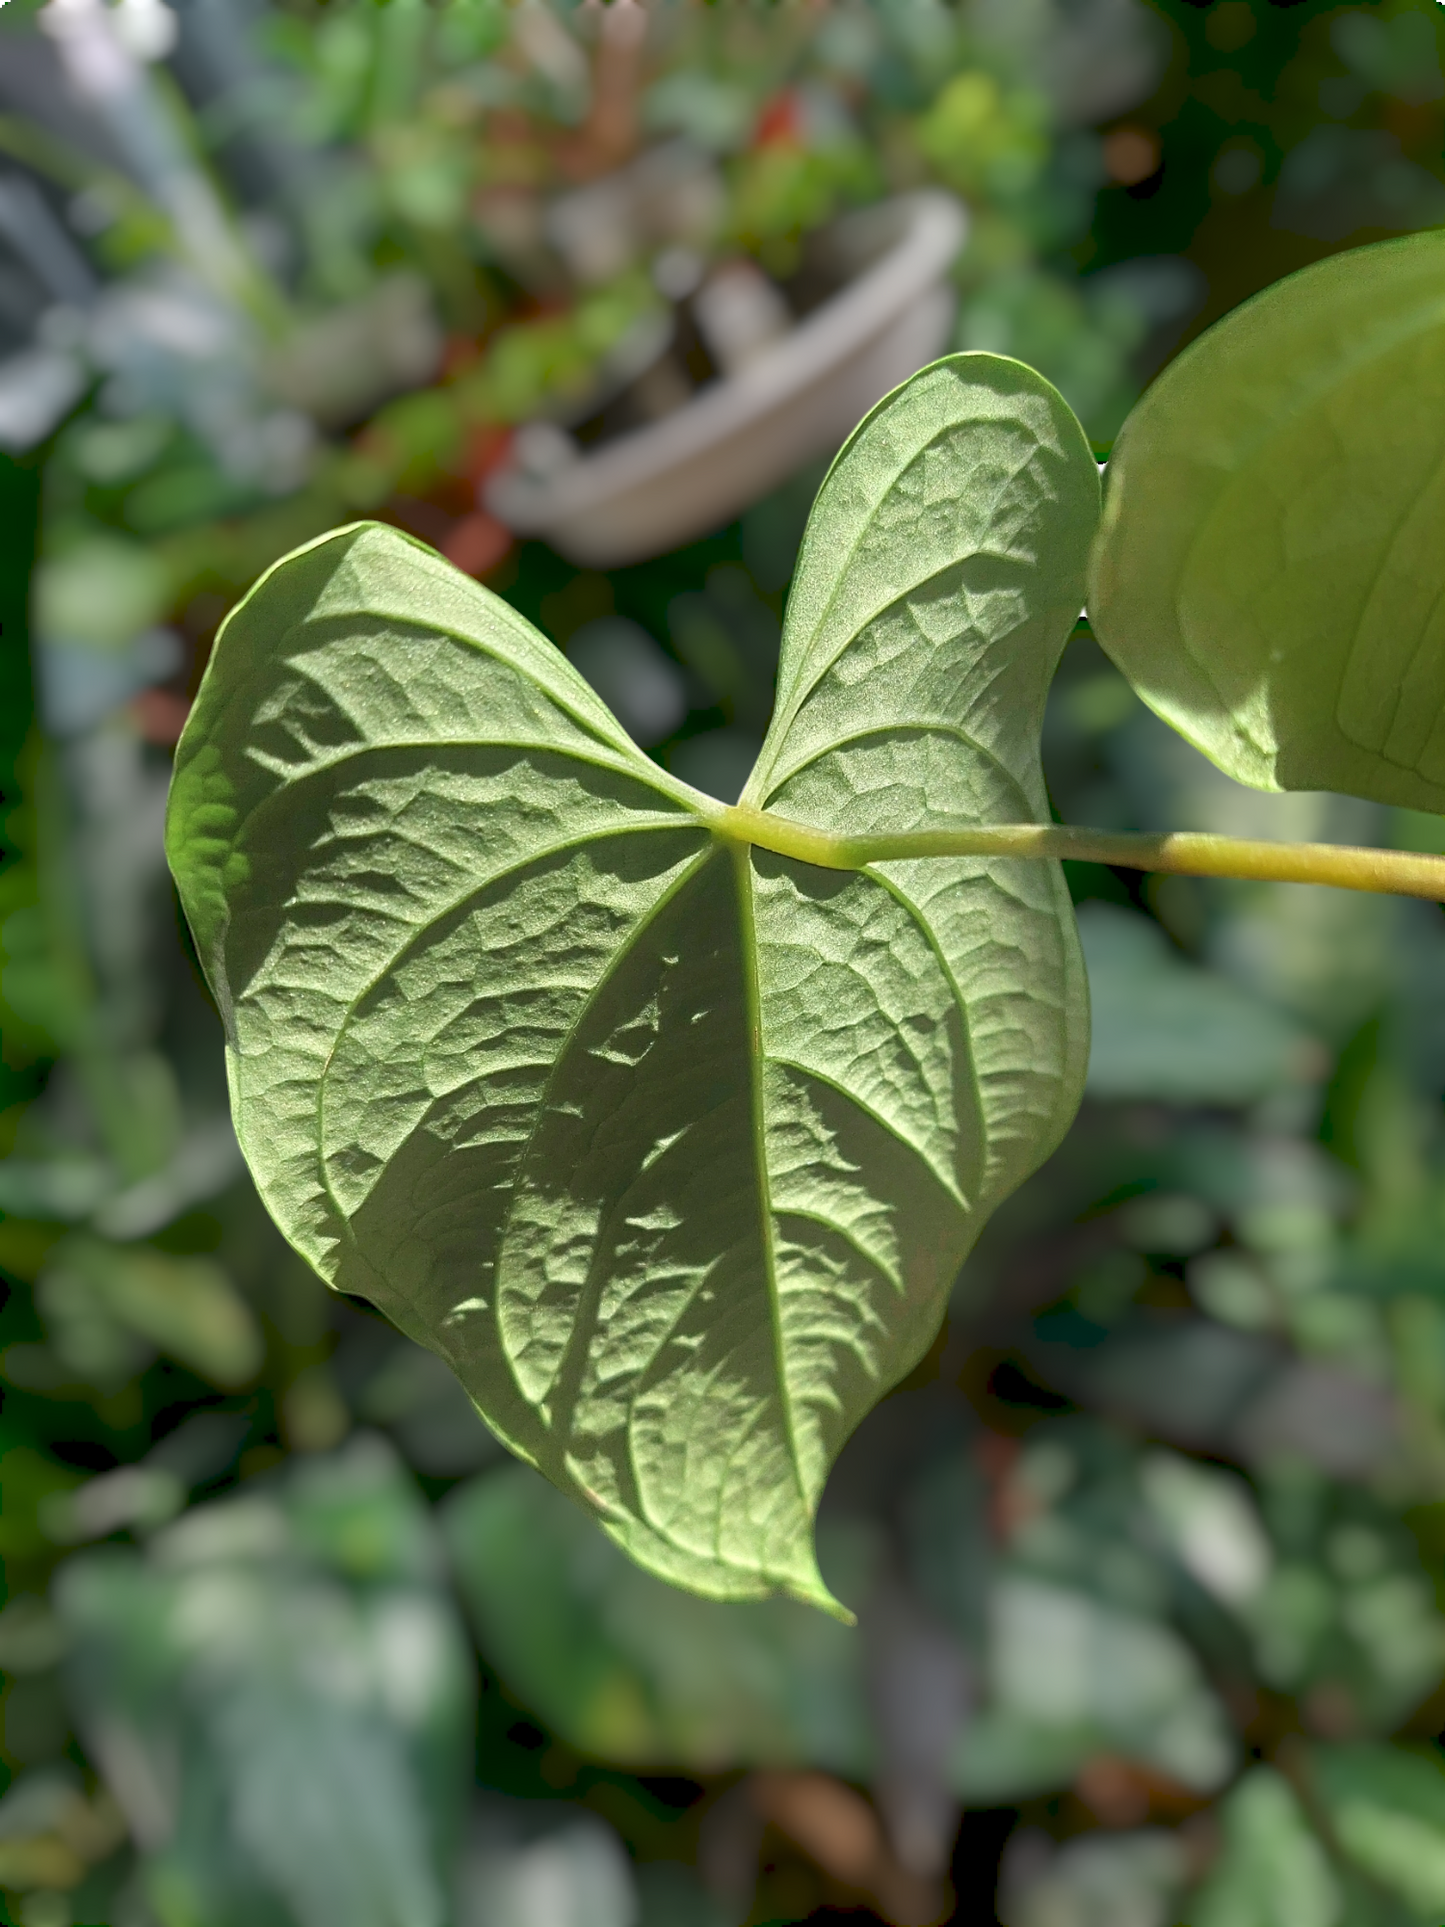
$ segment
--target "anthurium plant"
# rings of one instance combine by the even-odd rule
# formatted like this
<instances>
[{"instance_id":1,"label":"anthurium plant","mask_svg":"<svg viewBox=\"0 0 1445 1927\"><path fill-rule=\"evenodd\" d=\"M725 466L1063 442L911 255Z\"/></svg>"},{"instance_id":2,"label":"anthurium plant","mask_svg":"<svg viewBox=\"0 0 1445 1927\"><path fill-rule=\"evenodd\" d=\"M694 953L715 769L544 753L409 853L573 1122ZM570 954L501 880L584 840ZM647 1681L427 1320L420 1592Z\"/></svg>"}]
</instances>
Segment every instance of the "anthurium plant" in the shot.
<instances>
[{"instance_id":1,"label":"anthurium plant","mask_svg":"<svg viewBox=\"0 0 1445 1927\"><path fill-rule=\"evenodd\" d=\"M1445 597L1438 428L1445 377L1445 239L1430 233L1324 261L1232 313L1167 370L1127 421L1104 478L1068 404L1028 366L989 354L956 354L921 371L859 424L819 490L790 595L772 725L742 800L724 806L651 763L557 650L504 603L412 540L375 524L338 529L272 567L227 621L179 749L170 807L169 858L225 1026L237 1132L264 1199L287 1237L333 1288L368 1299L449 1362L496 1433L573 1497L643 1566L699 1593L738 1600L784 1591L841 1614L815 1564L811 1523L830 1467L849 1433L935 1337L952 1280L991 1211L1053 1150L1079 1106L1090 1038L1086 975L1060 858L1445 897L1445 859L1198 835L1127 836L1050 822L1038 748L1051 675L1086 602L1095 635L1147 704L1239 781L1264 789L1329 788L1437 813L1445 802Z\"/></svg>"}]
</instances>

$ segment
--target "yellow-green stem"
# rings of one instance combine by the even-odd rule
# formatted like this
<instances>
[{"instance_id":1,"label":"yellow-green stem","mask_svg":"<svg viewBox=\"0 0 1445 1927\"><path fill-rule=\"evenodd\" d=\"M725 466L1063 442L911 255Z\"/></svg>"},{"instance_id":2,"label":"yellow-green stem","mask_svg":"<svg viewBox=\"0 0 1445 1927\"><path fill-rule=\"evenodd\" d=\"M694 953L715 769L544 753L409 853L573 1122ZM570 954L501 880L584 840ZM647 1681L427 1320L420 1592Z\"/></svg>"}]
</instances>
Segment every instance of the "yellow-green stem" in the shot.
<instances>
[{"instance_id":1,"label":"yellow-green stem","mask_svg":"<svg viewBox=\"0 0 1445 1927\"><path fill-rule=\"evenodd\" d=\"M852 870L876 862L965 855L1079 860L1164 873L1306 883L1445 901L1445 857L1330 844L1269 842L1193 832L1117 833L1067 825L1009 825L856 837L836 836L748 806L733 806L713 820L718 834L820 867Z\"/></svg>"}]
</instances>

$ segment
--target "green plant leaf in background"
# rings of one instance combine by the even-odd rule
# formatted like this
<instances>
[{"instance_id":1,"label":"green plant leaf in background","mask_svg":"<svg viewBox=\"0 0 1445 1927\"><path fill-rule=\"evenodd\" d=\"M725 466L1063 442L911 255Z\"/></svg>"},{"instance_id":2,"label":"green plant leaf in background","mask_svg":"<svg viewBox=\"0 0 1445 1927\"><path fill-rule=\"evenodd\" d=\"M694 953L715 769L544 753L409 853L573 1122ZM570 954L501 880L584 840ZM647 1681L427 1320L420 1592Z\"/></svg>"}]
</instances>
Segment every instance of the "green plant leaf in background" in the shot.
<instances>
[{"instance_id":1,"label":"green plant leaf in background","mask_svg":"<svg viewBox=\"0 0 1445 1927\"><path fill-rule=\"evenodd\" d=\"M144 1361L146 1349L153 1346L225 1389L232 1389L251 1379L263 1361L263 1341L253 1313L219 1265L203 1257L180 1257L143 1245L119 1246L85 1234L72 1234L50 1252L36 1291L57 1353L65 1365L97 1385L120 1383Z\"/></svg>"},{"instance_id":2,"label":"green plant leaf in background","mask_svg":"<svg viewBox=\"0 0 1445 1927\"><path fill-rule=\"evenodd\" d=\"M1445 395L1445 235L1433 231L1339 255L1275 284L1226 317L1168 367L1128 418L1109 463L1103 526L1093 568L1089 608L1096 635L1147 704L1234 778L1262 789L1330 789L1433 812L1445 810L1445 577L1438 534L1445 498L1437 429Z\"/></svg>"},{"instance_id":3,"label":"green plant leaf in background","mask_svg":"<svg viewBox=\"0 0 1445 1927\"><path fill-rule=\"evenodd\" d=\"M1077 1773L1086 1760L1102 1752L1147 1762L1173 1780L1201 1791L1217 1790L1232 1770L1233 1748L1226 1721L1189 1648L1172 1628L1076 1589L1015 1572L996 1585L990 1607L987 1662L988 1704L963 1728L954 1751L951 1774L956 1791L972 1805L997 1805L1030 1796Z\"/></svg>"},{"instance_id":4,"label":"green plant leaf in background","mask_svg":"<svg viewBox=\"0 0 1445 1927\"><path fill-rule=\"evenodd\" d=\"M1339 1927L1343 1901L1325 1852L1288 1781L1270 1766L1251 1768L1222 1803L1220 1811L1223 1836L1219 1855L1187 1914L1188 1927Z\"/></svg>"},{"instance_id":5,"label":"green plant leaf in background","mask_svg":"<svg viewBox=\"0 0 1445 1927\"><path fill-rule=\"evenodd\" d=\"M1091 1097L1225 1104L1251 1103L1319 1076L1326 1060L1319 1044L1292 1018L1217 974L1183 961L1159 925L1135 912L1095 901L1080 907L1079 926L1092 992L1092 1044L1088 1083Z\"/></svg>"},{"instance_id":6,"label":"green plant leaf in background","mask_svg":"<svg viewBox=\"0 0 1445 1927\"><path fill-rule=\"evenodd\" d=\"M740 1765L819 1766L853 1779L865 1779L873 1765L860 1644L853 1634L789 1599L729 1603L690 1597L641 1570L593 1530L583 1514L521 1465L485 1473L451 1496L441 1514L461 1590L490 1660L507 1684L554 1731L585 1755L647 1767L717 1773Z\"/></svg>"},{"instance_id":7,"label":"green plant leaf in background","mask_svg":"<svg viewBox=\"0 0 1445 1927\"><path fill-rule=\"evenodd\" d=\"M159 1919L235 1927L438 1927L450 1917L446 1872L461 1837L476 1685L465 1637L446 1587L429 1517L405 1472L378 1438L360 1436L335 1458L302 1461L284 1483L192 1510L142 1552L114 1545L73 1559L62 1571L55 1598L68 1643L67 1680L89 1746L108 1774L142 1854L142 1883Z\"/></svg>"},{"instance_id":8,"label":"green plant leaf in background","mask_svg":"<svg viewBox=\"0 0 1445 1927\"><path fill-rule=\"evenodd\" d=\"M503 603L404 537L364 525L325 537L270 570L226 625L179 748L168 832L169 857L226 1027L237 1132L264 1197L286 1234L334 1287L366 1297L451 1363L493 1427L654 1572L715 1597L754 1598L779 1590L829 1606L811 1546L811 1521L828 1468L854 1425L932 1341L953 1276L989 1210L1052 1149L1077 1107L1087 1052L1085 985L1068 897L1056 865L975 858L888 864L857 874L816 869L731 840L719 806L652 765L562 656ZM861 424L826 480L810 521L783 641L779 707L748 796L826 830L879 831L1036 819L1046 814L1037 751L1045 690L1078 608L1098 503L1097 473L1079 425L1054 389L1020 363L970 354L925 369Z\"/></svg>"},{"instance_id":9,"label":"green plant leaf in background","mask_svg":"<svg viewBox=\"0 0 1445 1927\"><path fill-rule=\"evenodd\" d=\"M1333 1835L1344 1855L1378 1885L1403 1902L1411 1918L1435 1926L1445 1915L1445 1758L1437 1747L1409 1751L1393 1746L1358 1744L1316 1748L1311 1756L1311 1780L1328 1815Z\"/></svg>"}]
</instances>

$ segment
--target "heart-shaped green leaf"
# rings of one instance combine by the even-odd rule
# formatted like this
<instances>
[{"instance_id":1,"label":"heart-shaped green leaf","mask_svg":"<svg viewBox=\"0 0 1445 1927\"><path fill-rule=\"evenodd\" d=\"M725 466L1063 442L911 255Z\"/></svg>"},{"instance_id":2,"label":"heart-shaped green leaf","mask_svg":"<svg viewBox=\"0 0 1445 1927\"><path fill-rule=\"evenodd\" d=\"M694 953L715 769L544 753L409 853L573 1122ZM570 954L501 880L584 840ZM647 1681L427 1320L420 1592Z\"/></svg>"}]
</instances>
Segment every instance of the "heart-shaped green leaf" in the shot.
<instances>
[{"instance_id":1,"label":"heart-shaped green leaf","mask_svg":"<svg viewBox=\"0 0 1445 1927\"><path fill-rule=\"evenodd\" d=\"M1055 864L969 858L825 871L748 847L725 810L651 764L557 651L496 598L394 531L367 525L330 535L275 566L226 624L178 752L167 847L226 1027L237 1130L262 1194L285 1233L333 1286L368 1298L450 1362L497 1433L575 1497L646 1567L713 1597L786 1592L830 1606L812 1551L811 1521L830 1463L859 1418L917 1359L935 1334L954 1273L988 1212L1051 1148L1076 1108L1088 1050L1085 987L1068 897ZM905 830L1042 816L1037 750L1045 688L1076 613L1098 509L1097 473L1076 420L1041 377L995 356L958 356L922 372L860 425L823 487L810 524L784 637L781 698L750 797L828 830Z\"/></svg>"},{"instance_id":2,"label":"heart-shaped green leaf","mask_svg":"<svg viewBox=\"0 0 1445 1927\"><path fill-rule=\"evenodd\" d=\"M1435 812L1445 810L1445 474L1439 454L1445 399L1445 236L1436 230L1333 257L1273 286L1214 326L1164 372L1128 418L1108 466L1104 517L1088 603L1097 636L1147 704L1232 776L1261 789L1330 789Z\"/></svg>"}]
</instances>

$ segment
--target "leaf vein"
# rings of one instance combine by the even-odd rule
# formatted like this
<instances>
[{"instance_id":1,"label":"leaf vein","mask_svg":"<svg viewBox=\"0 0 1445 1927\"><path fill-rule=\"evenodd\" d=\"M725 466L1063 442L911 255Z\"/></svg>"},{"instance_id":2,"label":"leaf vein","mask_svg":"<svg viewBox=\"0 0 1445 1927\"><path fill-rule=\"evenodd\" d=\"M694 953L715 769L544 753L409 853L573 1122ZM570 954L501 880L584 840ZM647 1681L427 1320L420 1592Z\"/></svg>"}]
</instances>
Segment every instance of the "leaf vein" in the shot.
<instances>
[{"instance_id":1,"label":"leaf vein","mask_svg":"<svg viewBox=\"0 0 1445 1927\"><path fill-rule=\"evenodd\" d=\"M634 821L603 832L593 829L581 835L546 845L479 881L474 881L407 937L347 1003L317 1079L316 1118L318 1167L325 1195L350 1238L350 1220L333 1191L326 1167L325 1102L327 1085L337 1053L360 1006L398 966L408 951L428 938L437 925L455 916L470 901L508 879L515 879L553 857L619 837L654 830L676 831L683 826L668 817L655 821ZM695 861L700 861L710 853L706 846Z\"/></svg>"}]
</instances>

